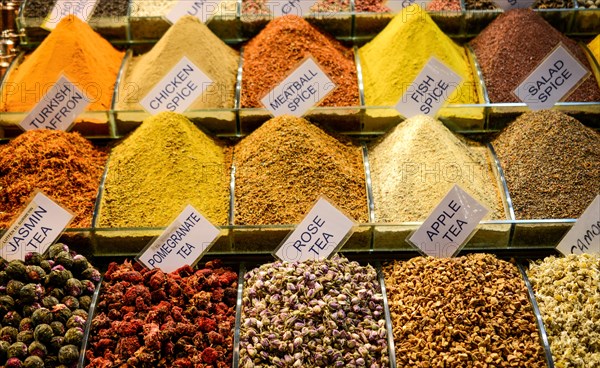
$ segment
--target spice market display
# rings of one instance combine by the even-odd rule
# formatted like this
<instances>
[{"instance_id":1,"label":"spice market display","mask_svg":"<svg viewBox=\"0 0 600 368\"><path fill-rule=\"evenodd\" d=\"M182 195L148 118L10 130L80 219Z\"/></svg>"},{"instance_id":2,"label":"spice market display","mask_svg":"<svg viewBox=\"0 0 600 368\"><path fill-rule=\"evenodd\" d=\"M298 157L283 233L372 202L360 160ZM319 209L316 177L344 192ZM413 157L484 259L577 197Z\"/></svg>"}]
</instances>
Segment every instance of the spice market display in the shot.
<instances>
[{"instance_id":1,"label":"spice market display","mask_svg":"<svg viewBox=\"0 0 600 368\"><path fill-rule=\"evenodd\" d=\"M0 0L0 250L7 259L0 258L0 368L164 368L477 367L600 367L600 210L590 205L600 194L600 12L597 0L535 0L528 9L507 9L512 3L499 0L433 0L413 3L396 0L229 0L206 2L167 0L78 1ZM441 258L414 238L444 234L464 239L452 257ZM40 192L74 216L66 229L55 229L61 216L31 199ZM472 221L471 202L450 190L458 186L489 212L478 222ZM296 262L288 250L307 251L317 245L330 257ZM150 97L164 104L151 113L142 101ZM332 205L307 215L323 197ZM298 116L281 114L267 98ZM310 57L321 70L299 66ZM160 256L160 263L144 263L149 253ZM346 221L352 228L344 237L337 237ZM308 103L303 115L290 107ZM195 210L186 220L180 217L190 206ZM441 201L448 194L454 195L446 208ZM563 248L588 254L561 254ZM551 56L561 46L569 52Z\"/></svg>"}]
</instances>

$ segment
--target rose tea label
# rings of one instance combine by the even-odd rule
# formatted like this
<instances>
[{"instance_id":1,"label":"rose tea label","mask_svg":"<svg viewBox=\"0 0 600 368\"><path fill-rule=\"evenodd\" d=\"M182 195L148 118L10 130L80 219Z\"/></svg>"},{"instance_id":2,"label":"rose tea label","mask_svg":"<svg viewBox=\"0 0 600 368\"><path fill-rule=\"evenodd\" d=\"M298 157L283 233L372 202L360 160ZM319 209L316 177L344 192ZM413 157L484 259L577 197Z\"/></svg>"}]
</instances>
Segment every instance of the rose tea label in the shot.
<instances>
[{"instance_id":1,"label":"rose tea label","mask_svg":"<svg viewBox=\"0 0 600 368\"><path fill-rule=\"evenodd\" d=\"M150 269L158 268L165 272L172 272L185 265L194 265L218 238L220 233L220 229L213 225L189 204L184 210L168 227L158 238L149 244L136 259Z\"/></svg>"},{"instance_id":2,"label":"rose tea label","mask_svg":"<svg viewBox=\"0 0 600 368\"><path fill-rule=\"evenodd\" d=\"M48 92L19 125L24 130L46 129L67 131L70 127L75 119L82 113L91 102L85 94L76 86L69 81L67 77L66 78L63 74Z\"/></svg>"},{"instance_id":3,"label":"rose tea label","mask_svg":"<svg viewBox=\"0 0 600 368\"><path fill-rule=\"evenodd\" d=\"M183 57L171 70L140 102L146 111L152 114L156 114L165 111L169 111L181 113L187 110L190 105L214 82L198 67L186 57Z\"/></svg>"},{"instance_id":4,"label":"rose tea label","mask_svg":"<svg viewBox=\"0 0 600 368\"><path fill-rule=\"evenodd\" d=\"M316 105L330 93L334 90L336 86L333 82L312 58L308 58L300 64L298 68L287 77L277 86L264 97L261 100L262 104L270 111L273 116L290 115L298 117L302 116L311 108Z\"/></svg>"},{"instance_id":5,"label":"rose tea label","mask_svg":"<svg viewBox=\"0 0 600 368\"><path fill-rule=\"evenodd\" d=\"M572 89L578 85L583 79L589 75L589 71L561 44L544 59L538 66L513 92L519 99L527 104L531 110L551 109L556 103L569 94Z\"/></svg>"},{"instance_id":6,"label":"rose tea label","mask_svg":"<svg viewBox=\"0 0 600 368\"><path fill-rule=\"evenodd\" d=\"M266 5L271 12L273 13L274 17L279 17L287 15L295 15L301 17L307 15L311 12L311 8L317 2L314 0L271 0L266 2Z\"/></svg>"},{"instance_id":7,"label":"rose tea label","mask_svg":"<svg viewBox=\"0 0 600 368\"><path fill-rule=\"evenodd\" d=\"M407 240L425 254L433 257L444 258L453 257L460 249L468 240L479 223L489 211L476 200L463 190L456 184L443 199L414 234Z\"/></svg>"},{"instance_id":8,"label":"rose tea label","mask_svg":"<svg viewBox=\"0 0 600 368\"><path fill-rule=\"evenodd\" d=\"M62 19L70 15L74 15L83 21L88 22L97 4L98 0L79 0L75 1L71 0L57 0L51 12L45 19L41 27L49 31L52 31Z\"/></svg>"},{"instance_id":9,"label":"rose tea label","mask_svg":"<svg viewBox=\"0 0 600 368\"><path fill-rule=\"evenodd\" d=\"M302 262L308 260L321 260L329 258L332 255L343 245L348 238L350 232L355 225L355 221L346 215L324 198L321 197L297 227L282 243L274 253L274 256L284 261L293 262Z\"/></svg>"},{"instance_id":10,"label":"rose tea label","mask_svg":"<svg viewBox=\"0 0 600 368\"><path fill-rule=\"evenodd\" d=\"M525 8L531 8L535 2L535 0L494 0L495 4L506 12L512 9Z\"/></svg>"},{"instance_id":11,"label":"rose tea label","mask_svg":"<svg viewBox=\"0 0 600 368\"><path fill-rule=\"evenodd\" d=\"M182 17L188 15L198 18L201 22L206 23L212 16L218 12L221 1L210 1L204 0L200 1L186 0L180 0L166 16L167 20L174 24Z\"/></svg>"},{"instance_id":12,"label":"rose tea label","mask_svg":"<svg viewBox=\"0 0 600 368\"><path fill-rule=\"evenodd\" d=\"M593 253L600 254L600 195L598 195L577 221L572 228L561 241L557 247L557 250L566 255L571 254L576 254Z\"/></svg>"},{"instance_id":13,"label":"rose tea label","mask_svg":"<svg viewBox=\"0 0 600 368\"><path fill-rule=\"evenodd\" d=\"M24 260L26 254L30 252L44 253L51 244L57 239L73 218L73 214L60 206L42 193L38 192L29 203L17 219L9 228L0 241L0 256L9 261L17 259Z\"/></svg>"},{"instance_id":14,"label":"rose tea label","mask_svg":"<svg viewBox=\"0 0 600 368\"><path fill-rule=\"evenodd\" d=\"M435 117L440 109L447 101L454 91L462 81L461 77L434 57L431 57L427 63L409 87L396 106L396 110L400 112L404 117L409 118L418 115L423 114L428 116Z\"/></svg>"}]
</instances>

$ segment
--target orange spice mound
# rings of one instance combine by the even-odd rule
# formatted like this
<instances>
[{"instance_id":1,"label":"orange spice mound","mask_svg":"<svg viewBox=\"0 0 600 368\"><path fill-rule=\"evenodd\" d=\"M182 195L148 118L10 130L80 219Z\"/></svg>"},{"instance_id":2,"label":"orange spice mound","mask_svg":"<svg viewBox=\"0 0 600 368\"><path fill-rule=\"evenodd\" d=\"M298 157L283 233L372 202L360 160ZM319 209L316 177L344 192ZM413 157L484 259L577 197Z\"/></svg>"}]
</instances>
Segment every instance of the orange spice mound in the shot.
<instances>
[{"instance_id":1,"label":"orange spice mound","mask_svg":"<svg viewBox=\"0 0 600 368\"><path fill-rule=\"evenodd\" d=\"M124 53L113 48L111 44L94 31L89 25L76 17L72 16L64 18L34 52L27 56L22 64L10 75L2 94L2 111L13 112L22 112L31 110L44 96L52 85L56 82L61 74L65 75L70 81L87 94L92 101L87 110L95 111L110 110L114 87Z\"/></svg>"}]
</instances>

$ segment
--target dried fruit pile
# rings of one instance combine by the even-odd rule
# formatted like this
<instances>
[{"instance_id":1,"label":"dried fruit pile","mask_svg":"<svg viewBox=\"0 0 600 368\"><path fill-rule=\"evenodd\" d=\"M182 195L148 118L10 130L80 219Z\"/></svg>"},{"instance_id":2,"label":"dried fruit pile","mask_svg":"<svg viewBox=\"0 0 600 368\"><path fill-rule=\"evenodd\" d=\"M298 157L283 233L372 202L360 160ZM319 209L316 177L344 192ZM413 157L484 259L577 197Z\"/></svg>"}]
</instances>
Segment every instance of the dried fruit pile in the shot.
<instances>
[{"instance_id":1,"label":"dried fruit pile","mask_svg":"<svg viewBox=\"0 0 600 368\"><path fill-rule=\"evenodd\" d=\"M104 277L99 302L92 321L92 328L86 353L87 367L162 367L177 368L200 367L231 367L233 355L233 337L238 275L230 269L222 267L219 261L208 262L196 271L187 265L168 275L158 269L148 270L127 261L123 264L111 263Z\"/></svg>"},{"instance_id":2,"label":"dried fruit pile","mask_svg":"<svg viewBox=\"0 0 600 368\"><path fill-rule=\"evenodd\" d=\"M7 368L34 367L70 367L76 365L80 355L80 351L92 295L100 278L100 273L92 267L85 257L72 253L65 244L54 244L44 256L37 253L26 254L25 262L16 260L8 263L2 260L0 276L0 365Z\"/></svg>"}]
</instances>

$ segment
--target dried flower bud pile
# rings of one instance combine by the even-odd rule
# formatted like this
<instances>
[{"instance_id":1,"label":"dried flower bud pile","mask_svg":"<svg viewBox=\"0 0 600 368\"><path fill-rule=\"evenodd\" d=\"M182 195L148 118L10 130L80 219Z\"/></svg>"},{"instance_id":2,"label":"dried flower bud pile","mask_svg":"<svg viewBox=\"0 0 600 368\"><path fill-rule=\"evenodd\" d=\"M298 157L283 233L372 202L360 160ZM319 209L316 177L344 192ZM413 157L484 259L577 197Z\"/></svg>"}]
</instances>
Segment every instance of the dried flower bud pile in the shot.
<instances>
[{"instance_id":1,"label":"dried flower bud pile","mask_svg":"<svg viewBox=\"0 0 600 368\"><path fill-rule=\"evenodd\" d=\"M388 300L393 326L397 366L409 367L545 367L545 362L533 311L528 299L526 287L518 270L514 265L485 254L474 254L463 257L446 259L417 257L405 262L393 262L384 267Z\"/></svg>"},{"instance_id":2,"label":"dried flower bud pile","mask_svg":"<svg viewBox=\"0 0 600 368\"><path fill-rule=\"evenodd\" d=\"M26 255L25 262L17 260L8 263L2 260L0 275L0 365L7 368L60 367L69 367L76 366L79 356L92 295L100 278L100 273L92 267L85 257L75 254L64 244L56 244L51 246L46 254L30 253Z\"/></svg>"},{"instance_id":3,"label":"dried flower bud pile","mask_svg":"<svg viewBox=\"0 0 600 368\"><path fill-rule=\"evenodd\" d=\"M585 254L580 256L570 255L564 258L549 257L542 261L532 264L527 273L532 284L548 336L554 361L556 367L600 367L600 255L593 255Z\"/></svg>"},{"instance_id":4,"label":"dried flower bud pile","mask_svg":"<svg viewBox=\"0 0 600 368\"><path fill-rule=\"evenodd\" d=\"M230 367L233 359L233 337L238 275L230 269L222 267L219 261L207 262L203 268L195 270L187 265L168 275L158 269L148 270L127 261L123 264L111 263L104 277L98 305L92 321L92 329L86 353L87 367L167 367L171 368L212 367Z\"/></svg>"},{"instance_id":5,"label":"dried flower bud pile","mask_svg":"<svg viewBox=\"0 0 600 368\"><path fill-rule=\"evenodd\" d=\"M336 255L332 259L318 262L292 263L277 262L263 265L246 273L242 306L242 322L240 328L240 367L373 367L389 367L387 332L385 325L383 300L375 269L369 265L365 267Z\"/></svg>"}]
</instances>

